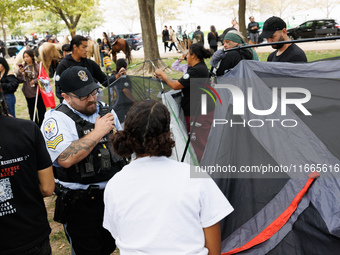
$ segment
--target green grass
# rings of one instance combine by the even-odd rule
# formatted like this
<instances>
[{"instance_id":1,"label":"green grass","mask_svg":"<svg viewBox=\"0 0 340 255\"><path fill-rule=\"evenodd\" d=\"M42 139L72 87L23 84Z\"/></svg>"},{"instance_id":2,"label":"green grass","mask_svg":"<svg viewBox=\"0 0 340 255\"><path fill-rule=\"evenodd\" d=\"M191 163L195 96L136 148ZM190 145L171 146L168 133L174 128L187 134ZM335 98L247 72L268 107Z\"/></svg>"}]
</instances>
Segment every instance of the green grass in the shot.
<instances>
[{"instance_id":1,"label":"green grass","mask_svg":"<svg viewBox=\"0 0 340 255\"><path fill-rule=\"evenodd\" d=\"M333 57L340 56L340 50L319 50L315 51L306 51L306 54L308 62L310 62L322 59L329 58Z\"/></svg>"},{"instance_id":2,"label":"green grass","mask_svg":"<svg viewBox=\"0 0 340 255\"><path fill-rule=\"evenodd\" d=\"M68 242L67 241L64 231L59 231L53 235L51 235L51 242L59 241L60 240L64 241Z\"/></svg>"}]
</instances>

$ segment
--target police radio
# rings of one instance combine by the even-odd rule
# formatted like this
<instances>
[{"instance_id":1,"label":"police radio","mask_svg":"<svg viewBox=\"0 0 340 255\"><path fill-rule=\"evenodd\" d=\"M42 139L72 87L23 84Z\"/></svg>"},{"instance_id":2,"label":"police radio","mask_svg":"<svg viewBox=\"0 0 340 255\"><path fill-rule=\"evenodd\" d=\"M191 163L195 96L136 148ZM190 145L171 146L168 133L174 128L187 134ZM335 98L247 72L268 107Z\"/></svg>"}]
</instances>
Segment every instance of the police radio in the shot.
<instances>
[{"instance_id":1,"label":"police radio","mask_svg":"<svg viewBox=\"0 0 340 255\"><path fill-rule=\"evenodd\" d=\"M100 108L99 113L101 117L105 116L106 114L111 112L113 109L113 107L112 106L102 105L100 103ZM112 131L109 133L116 133L117 131L116 127L114 126Z\"/></svg>"}]
</instances>

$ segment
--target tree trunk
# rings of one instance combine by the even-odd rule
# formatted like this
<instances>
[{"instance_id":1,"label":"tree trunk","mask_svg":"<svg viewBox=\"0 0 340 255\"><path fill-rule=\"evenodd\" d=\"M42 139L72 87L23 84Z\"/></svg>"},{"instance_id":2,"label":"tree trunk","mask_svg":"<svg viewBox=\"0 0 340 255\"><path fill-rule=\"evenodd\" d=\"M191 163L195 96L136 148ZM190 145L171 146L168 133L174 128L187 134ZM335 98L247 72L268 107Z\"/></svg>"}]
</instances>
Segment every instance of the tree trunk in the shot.
<instances>
[{"instance_id":1,"label":"tree trunk","mask_svg":"<svg viewBox=\"0 0 340 255\"><path fill-rule=\"evenodd\" d=\"M246 26L246 21L245 23L246 17L245 19L246 7L246 0L239 0L239 10L238 14L239 18L239 27L240 31L244 36L246 40L246 42L248 42Z\"/></svg>"},{"instance_id":2,"label":"tree trunk","mask_svg":"<svg viewBox=\"0 0 340 255\"><path fill-rule=\"evenodd\" d=\"M139 9L140 13L140 19L142 31L142 35L144 52L144 59L145 61L149 60L158 59L160 58L157 39L157 35L155 21L155 0L138 0ZM139 71L143 72L146 75L152 75L155 70L151 62L147 62L135 71L134 74L135 74ZM164 62L160 60L152 61L155 67L163 70L167 69L172 70L166 66Z\"/></svg>"},{"instance_id":3,"label":"tree trunk","mask_svg":"<svg viewBox=\"0 0 340 255\"><path fill-rule=\"evenodd\" d=\"M4 26L3 14L0 12L1 27L2 29L4 40L5 52L5 56L2 57L7 58L9 57L8 52L6 38L6 30Z\"/></svg>"},{"instance_id":4,"label":"tree trunk","mask_svg":"<svg viewBox=\"0 0 340 255\"><path fill-rule=\"evenodd\" d=\"M73 16L69 16L66 14L60 9L59 8L57 12L54 12L61 17L60 18L65 22L65 23L69 31L72 38L76 35L76 28L78 24L81 17L81 14L76 15L75 19Z\"/></svg>"},{"instance_id":5,"label":"tree trunk","mask_svg":"<svg viewBox=\"0 0 340 255\"><path fill-rule=\"evenodd\" d=\"M69 29L70 34L72 38L76 35L76 30L74 29Z\"/></svg>"}]
</instances>

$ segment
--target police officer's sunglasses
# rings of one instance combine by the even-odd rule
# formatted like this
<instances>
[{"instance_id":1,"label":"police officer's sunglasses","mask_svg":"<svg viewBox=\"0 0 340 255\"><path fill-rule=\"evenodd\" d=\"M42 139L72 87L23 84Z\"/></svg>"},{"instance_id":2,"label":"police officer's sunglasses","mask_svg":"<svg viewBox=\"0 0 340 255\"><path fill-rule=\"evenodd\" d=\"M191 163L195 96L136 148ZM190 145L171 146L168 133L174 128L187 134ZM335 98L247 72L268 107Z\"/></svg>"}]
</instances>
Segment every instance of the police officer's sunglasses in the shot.
<instances>
[{"instance_id":1,"label":"police officer's sunglasses","mask_svg":"<svg viewBox=\"0 0 340 255\"><path fill-rule=\"evenodd\" d=\"M80 97L69 93L67 93L69 96L74 97L80 100L80 101L84 101L88 99L90 95L93 96L93 97L97 95L98 93L98 89L96 89L89 94L89 95Z\"/></svg>"}]
</instances>

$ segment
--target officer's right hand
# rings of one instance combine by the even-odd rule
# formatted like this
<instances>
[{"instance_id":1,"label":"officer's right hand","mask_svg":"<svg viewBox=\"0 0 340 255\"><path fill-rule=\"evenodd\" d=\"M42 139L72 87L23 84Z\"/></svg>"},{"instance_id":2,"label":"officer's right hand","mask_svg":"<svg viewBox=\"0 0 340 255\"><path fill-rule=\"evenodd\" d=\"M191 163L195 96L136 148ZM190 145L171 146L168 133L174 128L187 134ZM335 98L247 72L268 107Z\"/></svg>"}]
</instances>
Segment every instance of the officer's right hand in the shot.
<instances>
[{"instance_id":1,"label":"officer's right hand","mask_svg":"<svg viewBox=\"0 0 340 255\"><path fill-rule=\"evenodd\" d=\"M111 113L107 113L106 115L102 117L98 116L95 122L95 126L94 131L98 132L101 136L102 137L109 133L110 131L114 129L115 125L114 119L114 115Z\"/></svg>"}]
</instances>

